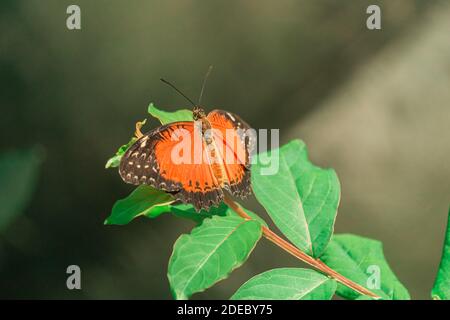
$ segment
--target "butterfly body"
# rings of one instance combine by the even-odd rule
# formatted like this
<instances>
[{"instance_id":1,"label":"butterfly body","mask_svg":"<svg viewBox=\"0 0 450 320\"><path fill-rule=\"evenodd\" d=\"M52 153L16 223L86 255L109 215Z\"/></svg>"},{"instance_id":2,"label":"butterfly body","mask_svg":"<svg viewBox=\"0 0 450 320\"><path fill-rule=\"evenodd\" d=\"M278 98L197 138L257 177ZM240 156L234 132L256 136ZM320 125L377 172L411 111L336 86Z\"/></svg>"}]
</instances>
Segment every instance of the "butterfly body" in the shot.
<instances>
[{"instance_id":1,"label":"butterfly body","mask_svg":"<svg viewBox=\"0 0 450 320\"><path fill-rule=\"evenodd\" d=\"M154 129L140 137L127 151L122 158L119 169L119 173L125 182L137 185L146 184L170 193L177 199L185 203L191 203L197 211L203 209L207 210L212 206L217 206L223 199L225 190L236 196L245 197L251 193L250 182L250 137L241 134L251 128L236 115L220 110L214 110L207 115L201 107L196 106L193 110L193 121L183 121L170 123Z\"/></svg>"}]
</instances>

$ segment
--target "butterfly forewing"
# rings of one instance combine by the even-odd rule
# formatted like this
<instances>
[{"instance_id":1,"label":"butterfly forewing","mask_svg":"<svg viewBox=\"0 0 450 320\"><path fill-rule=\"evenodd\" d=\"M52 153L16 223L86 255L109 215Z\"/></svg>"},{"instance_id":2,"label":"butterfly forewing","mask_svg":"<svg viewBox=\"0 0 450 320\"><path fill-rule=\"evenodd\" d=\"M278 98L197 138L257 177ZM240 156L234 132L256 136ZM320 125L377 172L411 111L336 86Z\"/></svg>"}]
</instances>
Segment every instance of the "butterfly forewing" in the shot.
<instances>
[{"instance_id":1,"label":"butterfly forewing","mask_svg":"<svg viewBox=\"0 0 450 320\"><path fill-rule=\"evenodd\" d=\"M120 174L124 181L135 185L147 184L159 189L167 191L173 194L175 198L184 202L193 204L197 210L206 209L214 205L218 205L223 198L223 192L214 175L206 154L206 146L201 134L201 127L196 126L194 122L176 122L158 128L146 134L134 143L122 158L119 170Z\"/></svg>"}]
</instances>

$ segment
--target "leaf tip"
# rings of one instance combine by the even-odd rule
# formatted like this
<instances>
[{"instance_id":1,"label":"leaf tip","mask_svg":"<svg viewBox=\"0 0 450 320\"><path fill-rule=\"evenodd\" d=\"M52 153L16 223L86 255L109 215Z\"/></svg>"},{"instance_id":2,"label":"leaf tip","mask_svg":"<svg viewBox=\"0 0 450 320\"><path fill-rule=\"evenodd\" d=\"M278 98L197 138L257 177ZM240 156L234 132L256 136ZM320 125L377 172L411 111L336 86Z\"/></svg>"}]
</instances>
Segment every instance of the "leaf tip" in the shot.
<instances>
[{"instance_id":1,"label":"leaf tip","mask_svg":"<svg viewBox=\"0 0 450 320\"><path fill-rule=\"evenodd\" d=\"M152 114L155 108L155 107L153 102L151 102L148 107L147 112L152 115L154 114Z\"/></svg>"},{"instance_id":2,"label":"leaf tip","mask_svg":"<svg viewBox=\"0 0 450 320\"><path fill-rule=\"evenodd\" d=\"M110 159L106 162L105 167L105 169L107 169L111 167L112 163L111 159Z\"/></svg>"}]
</instances>

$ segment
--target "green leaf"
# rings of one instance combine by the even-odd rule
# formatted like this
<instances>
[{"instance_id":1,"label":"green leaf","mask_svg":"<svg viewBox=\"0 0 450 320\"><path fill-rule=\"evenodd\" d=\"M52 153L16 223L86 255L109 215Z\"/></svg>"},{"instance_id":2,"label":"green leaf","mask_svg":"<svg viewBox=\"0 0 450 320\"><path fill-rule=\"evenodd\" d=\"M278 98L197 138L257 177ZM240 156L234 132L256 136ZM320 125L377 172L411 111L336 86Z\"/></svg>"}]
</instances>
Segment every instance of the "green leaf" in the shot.
<instances>
[{"instance_id":1,"label":"green leaf","mask_svg":"<svg viewBox=\"0 0 450 320\"><path fill-rule=\"evenodd\" d=\"M192 220L198 224L200 224L205 218L209 218L215 215L221 216L225 216L229 214L229 209L223 202L217 207L211 207L209 211L203 210L197 212L191 204L177 203L173 204L169 204L165 206L160 207L161 213L171 213L175 216L183 218Z\"/></svg>"},{"instance_id":2,"label":"green leaf","mask_svg":"<svg viewBox=\"0 0 450 320\"><path fill-rule=\"evenodd\" d=\"M350 234L343 234L341 235L335 235L321 258L328 266L344 276L376 293L383 299L406 300L410 299L407 289L402 285L393 272L386 261L383 252L382 243L378 241ZM361 295L349 288L338 283L337 294L348 299L358 299ZM380 281L377 284L377 273L380 277Z\"/></svg>"},{"instance_id":3,"label":"green leaf","mask_svg":"<svg viewBox=\"0 0 450 320\"><path fill-rule=\"evenodd\" d=\"M121 200L119 200L114 204L111 215L103 222L108 225L114 224L117 225L123 225L128 223L136 217L144 215L153 218L158 216L164 212L161 208L175 201L172 196L164 192L145 185L141 185L134 190L129 196Z\"/></svg>"},{"instance_id":4,"label":"green leaf","mask_svg":"<svg viewBox=\"0 0 450 320\"><path fill-rule=\"evenodd\" d=\"M174 245L174 249L169 262L168 276L173 295L177 299L187 299L194 293L203 291L226 277L236 268L243 264L261 236L261 225L255 220L245 220L240 217L230 216L223 217L215 216L209 219L205 219L202 224L194 228L191 233L180 236Z\"/></svg>"},{"instance_id":5,"label":"green leaf","mask_svg":"<svg viewBox=\"0 0 450 320\"><path fill-rule=\"evenodd\" d=\"M0 232L6 229L16 216L22 213L29 201L36 186L39 168L43 158L41 150L33 148L0 154L0 202L1 206L0 211Z\"/></svg>"},{"instance_id":6,"label":"green leaf","mask_svg":"<svg viewBox=\"0 0 450 320\"><path fill-rule=\"evenodd\" d=\"M153 103L150 103L150 104L148 108L148 113L152 115L154 117L160 120L161 124L166 124L174 122L183 121L193 121L193 115L191 110L185 109L180 110L173 112L168 112L160 110L155 107Z\"/></svg>"},{"instance_id":7,"label":"green leaf","mask_svg":"<svg viewBox=\"0 0 450 320\"><path fill-rule=\"evenodd\" d=\"M297 268L280 268L267 271L255 276L243 284L231 298L233 300L330 300L334 294L336 287L336 282L328 277L313 270Z\"/></svg>"},{"instance_id":8,"label":"green leaf","mask_svg":"<svg viewBox=\"0 0 450 320\"><path fill-rule=\"evenodd\" d=\"M450 210L449 213L447 225L447 228L443 250L442 256L439 268L432 292L432 298L435 299L446 300L450 300Z\"/></svg>"},{"instance_id":9,"label":"green leaf","mask_svg":"<svg viewBox=\"0 0 450 320\"><path fill-rule=\"evenodd\" d=\"M238 217L240 216L225 204L221 203L218 207L210 207L209 211L203 210L196 212L193 206L189 204L179 203L181 204L170 204L165 208L166 212L170 212L176 216L184 218L190 219L200 224L205 218L209 218L213 216L233 216ZM245 208L242 209L253 219L257 221L262 225L267 226L266 222L262 219L256 214L249 210Z\"/></svg>"},{"instance_id":10,"label":"green leaf","mask_svg":"<svg viewBox=\"0 0 450 320\"><path fill-rule=\"evenodd\" d=\"M335 171L331 169L322 169L314 165L308 160L306 146L301 140L295 140L278 149L279 168L277 172L270 175L264 174L265 166L263 160L269 158L276 160L277 150L258 155L257 160L252 166L252 184L255 195L258 200L264 207L276 225L293 244L310 255L318 257L322 254L331 238L340 197L340 185Z\"/></svg>"},{"instance_id":11,"label":"green leaf","mask_svg":"<svg viewBox=\"0 0 450 320\"><path fill-rule=\"evenodd\" d=\"M132 137L128 143L124 145L121 146L118 150L115 155L108 160L105 166L106 169L111 168L118 167L120 163L121 159L123 155L126 151L137 139L136 137Z\"/></svg>"},{"instance_id":12,"label":"green leaf","mask_svg":"<svg viewBox=\"0 0 450 320\"><path fill-rule=\"evenodd\" d=\"M109 225L125 225L138 216L145 216L149 218L154 218L164 213L171 213L175 216L192 220L198 224L202 222L205 218L209 218L215 215L222 216L237 216L239 215L222 202L218 207L211 207L209 211L203 210L197 212L191 204L186 204L178 202L169 194L165 192L146 185L140 185L128 196L122 200L118 200L114 205L110 216L105 220L104 224ZM257 215L249 210L243 208L248 215L262 224L266 225L265 221Z\"/></svg>"}]
</instances>

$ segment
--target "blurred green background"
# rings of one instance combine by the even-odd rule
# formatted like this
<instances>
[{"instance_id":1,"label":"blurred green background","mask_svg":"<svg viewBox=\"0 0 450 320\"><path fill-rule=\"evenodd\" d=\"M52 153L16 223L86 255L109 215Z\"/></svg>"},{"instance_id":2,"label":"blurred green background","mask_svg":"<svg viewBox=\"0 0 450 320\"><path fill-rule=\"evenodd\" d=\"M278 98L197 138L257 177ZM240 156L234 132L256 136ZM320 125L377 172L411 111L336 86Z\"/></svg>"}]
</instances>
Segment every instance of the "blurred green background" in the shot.
<instances>
[{"instance_id":1,"label":"blurred green background","mask_svg":"<svg viewBox=\"0 0 450 320\"><path fill-rule=\"evenodd\" d=\"M134 298L171 299L166 270L173 243L180 234L191 229L192 223L167 215L154 220L138 219L123 227L104 226L103 222L115 201L128 195L133 187L123 183L115 170L104 170L105 161L132 135L134 123L147 117L146 109L150 101L167 110L188 107L183 99L158 80L166 77L195 99L199 92L203 75L211 64L215 66L206 89L204 104L209 110L218 107L237 113L256 128L280 128L282 144L295 137L305 140L314 163L336 169L342 183L342 198L335 231L354 233L383 241L388 262L414 298L427 299L439 264L450 197L450 3L446 1L317 1L309 0L209 1L1 0L0 5L0 166L0 178L5 179L0 190L0 298ZM299 266L298 262L269 243L261 241L246 264L224 281L194 298L227 298L245 281L257 273L279 266ZM376 3L382 8L382 30L370 31L366 28L366 7ZM80 265L82 272L82 290L69 291L66 287L66 267L72 264ZM66 28L66 9L71 3L81 6L82 30L71 31ZM253 198L244 204L258 212L263 212Z\"/></svg>"}]
</instances>

